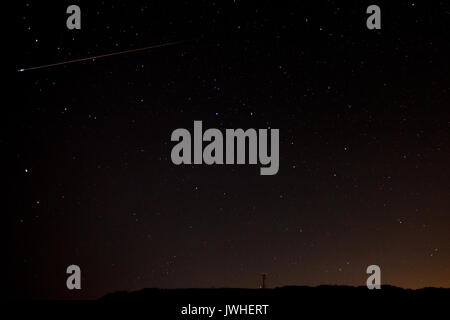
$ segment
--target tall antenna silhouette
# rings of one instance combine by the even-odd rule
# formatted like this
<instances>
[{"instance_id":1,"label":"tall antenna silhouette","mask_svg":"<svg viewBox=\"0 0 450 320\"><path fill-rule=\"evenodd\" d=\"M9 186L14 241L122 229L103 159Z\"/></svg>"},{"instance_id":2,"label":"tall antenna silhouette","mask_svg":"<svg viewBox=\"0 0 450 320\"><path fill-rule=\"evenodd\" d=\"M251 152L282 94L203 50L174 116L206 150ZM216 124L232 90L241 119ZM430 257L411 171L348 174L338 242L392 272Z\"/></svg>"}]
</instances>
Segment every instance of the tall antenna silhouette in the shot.
<instances>
[{"instance_id":1,"label":"tall antenna silhouette","mask_svg":"<svg viewBox=\"0 0 450 320\"><path fill-rule=\"evenodd\" d=\"M266 287L266 279L268 274L266 273L262 273L260 274L262 278L262 282L260 286L261 289L265 289Z\"/></svg>"}]
</instances>

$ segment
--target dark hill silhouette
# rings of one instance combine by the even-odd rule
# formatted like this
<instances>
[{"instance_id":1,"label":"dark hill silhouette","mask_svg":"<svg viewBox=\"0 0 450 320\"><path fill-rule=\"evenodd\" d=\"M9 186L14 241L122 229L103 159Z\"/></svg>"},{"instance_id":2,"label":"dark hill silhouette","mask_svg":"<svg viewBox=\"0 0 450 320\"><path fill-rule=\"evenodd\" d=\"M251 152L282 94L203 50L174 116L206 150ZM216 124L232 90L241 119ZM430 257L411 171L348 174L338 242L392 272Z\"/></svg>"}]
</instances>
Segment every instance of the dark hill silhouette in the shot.
<instances>
[{"instance_id":1,"label":"dark hill silhouette","mask_svg":"<svg viewBox=\"0 0 450 320\"><path fill-rule=\"evenodd\" d=\"M15 310L13 314L21 314L33 318L40 313L47 318L65 319L62 315L72 316L80 319L89 315L89 318L98 317L102 319L110 318L131 319L137 318L144 319L299 319L310 314L320 318L340 316L347 318L389 318L398 317L402 319L411 316L423 315L427 318L433 318L433 314L447 314L450 301L450 289L440 288L426 288L414 290L385 285L379 290L368 290L365 286L358 287L323 285L318 287L296 286L291 286L269 289L244 289L230 288L208 289L160 289L152 288L131 292L124 291L108 294L98 300L92 301L23 302L15 302L9 305ZM224 317L226 305L252 305L267 305L267 315L235 315ZM181 314L182 308L189 305L206 307L213 306L217 309L213 317L206 315L193 315L187 316Z\"/></svg>"},{"instance_id":2,"label":"dark hill silhouette","mask_svg":"<svg viewBox=\"0 0 450 320\"><path fill-rule=\"evenodd\" d=\"M318 287L292 286L269 289L237 289L233 288L205 289L159 289L153 288L130 292L122 291L108 294L98 300L88 301L15 301L8 304L14 315L25 316L30 319L40 315L46 318L62 319L68 317L80 319L97 317L101 319L240 319L299 319L313 315L320 318L324 317L367 318L392 318L397 317L401 319L422 315L428 319L435 318L433 314L444 315L448 314L448 305L450 301L450 289L440 288L426 288L414 290L385 285L379 290L369 290L365 287L337 286L323 285ZM251 305L249 304L267 305L267 315L235 315L224 317L225 305ZM215 306L217 310L212 318L207 315L181 315L181 309L189 305L194 306Z\"/></svg>"}]
</instances>

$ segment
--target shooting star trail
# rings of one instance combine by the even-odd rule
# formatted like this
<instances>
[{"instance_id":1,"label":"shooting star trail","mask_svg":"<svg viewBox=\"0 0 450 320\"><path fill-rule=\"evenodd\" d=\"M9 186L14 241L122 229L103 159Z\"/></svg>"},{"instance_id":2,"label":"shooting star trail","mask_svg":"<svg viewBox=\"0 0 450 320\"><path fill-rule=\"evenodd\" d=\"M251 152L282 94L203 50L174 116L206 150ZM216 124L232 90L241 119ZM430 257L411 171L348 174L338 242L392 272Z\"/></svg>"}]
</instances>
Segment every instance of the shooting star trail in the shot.
<instances>
[{"instance_id":1,"label":"shooting star trail","mask_svg":"<svg viewBox=\"0 0 450 320\"><path fill-rule=\"evenodd\" d=\"M84 61L100 59L101 58L130 53L141 51L168 46L179 44L189 41L185 40L183 41L178 41L159 44L145 47L116 52L100 55L83 58L60 62L49 64L32 67L18 69L17 72L22 72L27 71L47 68L62 65L75 63Z\"/></svg>"}]
</instances>

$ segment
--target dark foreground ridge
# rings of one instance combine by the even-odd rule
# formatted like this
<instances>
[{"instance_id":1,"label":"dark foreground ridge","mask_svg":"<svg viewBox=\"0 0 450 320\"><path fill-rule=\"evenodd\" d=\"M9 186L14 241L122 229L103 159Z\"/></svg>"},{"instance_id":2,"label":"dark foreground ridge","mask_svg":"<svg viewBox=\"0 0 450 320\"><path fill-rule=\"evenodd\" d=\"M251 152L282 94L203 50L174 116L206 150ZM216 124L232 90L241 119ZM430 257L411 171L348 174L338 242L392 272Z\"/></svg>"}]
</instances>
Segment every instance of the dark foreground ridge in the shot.
<instances>
[{"instance_id":1,"label":"dark foreground ridge","mask_svg":"<svg viewBox=\"0 0 450 320\"><path fill-rule=\"evenodd\" d=\"M131 319L136 318L159 319L287 319L298 318L312 313L317 316L334 316L338 315L353 318L387 316L411 316L419 314L430 315L436 312L446 314L447 307L450 300L450 289L438 288L426 288L414 290L385 285L379 290L370 290L366 287L334 286L320 286L316 287L292 286L270 289L237 289L233 288L213 289L145 289L133 292L118 292L109 294L95 301L26 302L27 308L18 308L22 312L29 313L34 316L41 312L46 316L56 317L66 315L81 317L86 315L113 318ZM258 313L255 305L268 305L258 310L266 310L265 314ZM214 314L199 314L200 311L206 313L207 308L215 308ZM239 315L230 315L226 310L241 310ZM259 314L249 314L251 310ZM191 313L186 316L183 311ZM16 302L20 306L20 302Z\"/></svg>"}]
</instances>

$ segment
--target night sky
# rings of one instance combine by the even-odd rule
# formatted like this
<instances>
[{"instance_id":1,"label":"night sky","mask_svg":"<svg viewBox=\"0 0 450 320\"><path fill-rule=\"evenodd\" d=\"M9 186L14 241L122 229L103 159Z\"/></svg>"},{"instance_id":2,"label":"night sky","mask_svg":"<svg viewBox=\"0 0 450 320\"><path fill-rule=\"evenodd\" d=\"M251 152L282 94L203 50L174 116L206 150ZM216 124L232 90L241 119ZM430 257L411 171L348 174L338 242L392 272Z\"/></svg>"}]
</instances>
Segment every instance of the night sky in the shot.
<instances>
[{"instance_id":1,"label":"night sky","mask_svg":"<svg viewBox=\"0 0 450 320\"><path fill-rule=\"evenodd\" d=\"M314 1L275 5L267 1L230 1L204 1L61 1L56 6L32 0L18 4L13 14L14 59L7 68L14 87L14 99L5 106L1 144L12 164L3 170L11 208L6 210L9 245L7 263L15 297L23 298L96 298L110 292L145 288L226 287L257 288L261 272L268 272L267 286L336 284L365 285L367 265L380 265L382 283L411 288L430 286L450 287L450 61L450 6L444 1L430 3L426 1ZM203 128L276 128L280 130L280 170L275 176L260 176L259 165L174 165L171 161L171 132L179 127L193 131L193 120L203 120ZM20 69L182 40L175 45L70 64L17 73ZM66 289L66 268L73 263L82 269L82 291ZM382 30L366 29L366 7L372 3L381 6ZM81 30L66 29L66 7L77 3L81 9Z\"/></svg>"}]
</instances>

